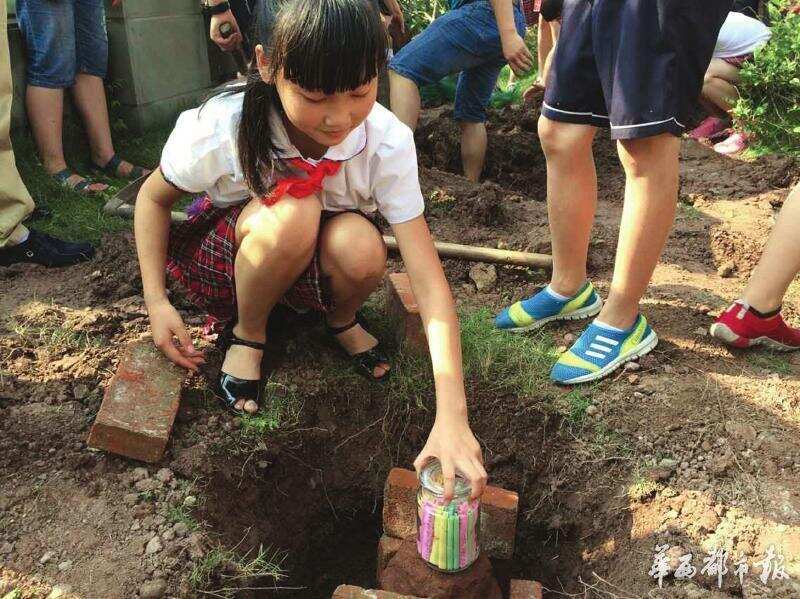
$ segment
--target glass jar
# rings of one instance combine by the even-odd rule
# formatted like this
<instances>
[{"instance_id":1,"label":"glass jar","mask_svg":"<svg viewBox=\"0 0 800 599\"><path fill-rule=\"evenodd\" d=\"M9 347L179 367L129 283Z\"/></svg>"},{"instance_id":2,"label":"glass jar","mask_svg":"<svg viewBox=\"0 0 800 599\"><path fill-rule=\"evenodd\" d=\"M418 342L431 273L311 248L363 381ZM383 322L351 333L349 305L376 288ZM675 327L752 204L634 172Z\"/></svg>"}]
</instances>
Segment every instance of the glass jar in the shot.
<instances>
[{"instance_id":1,"label":"glass jar","mask_svg":"<svg viewBox=\"0 0 800 599\"><path fill-rule=\"evenodd\" d=\"M420 477L420 485L417 496L417 551L427 565L441 572L452 573L464 570L473 564L480 554L480 500L470 500L471 488L467 480L456 474L453 499L449 502L444 501L444 479L440 462L433 459L422 471Z\"/></svg>"}]
</instances>

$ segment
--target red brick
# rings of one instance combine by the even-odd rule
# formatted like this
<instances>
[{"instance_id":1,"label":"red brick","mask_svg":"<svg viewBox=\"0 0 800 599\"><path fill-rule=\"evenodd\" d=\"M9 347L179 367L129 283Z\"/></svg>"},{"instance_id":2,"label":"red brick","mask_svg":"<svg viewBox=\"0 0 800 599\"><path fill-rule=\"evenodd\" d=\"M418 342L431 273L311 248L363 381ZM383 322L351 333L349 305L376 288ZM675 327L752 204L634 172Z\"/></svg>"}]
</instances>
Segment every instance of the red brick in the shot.
<instances>
[{"instance_id":1,"label":"red brick","mask_svg":"<svg viewBox=\"0 0 800 599\"><path fill-rule=\"evenodd\" d=\"M517 493L497 487L487 486L482 498L481 529L482 548L489 556L501 559L512 559L514 551L519 498Z\"/></svg>"},{"instance_id":2,"label":"red brick","mask_svg":"<svg viewBox=\"0 0 800 599\"><path fill-rule=\"evenodd\" d=\"M397 330L398 344L414 353L427 354L428 348L427 339L419 312L418 306L411 287L410 280L407 273L391 273L386 280L386 285L389 313L397 321Z\"/></svg>"},{"instance_id":3,"label":"red brick","mask_svg":"<svg viewBox=\"0 0 800 599\"><path fill-rule=\"evenodd\" d=\"M383 534L378 545L377 573L376 580L380 580L381 574L392 557L396 554L403 542L402 540L392 537Z\"/></svg>"},{"instance_id":4,"label":"red brick","mask_svg":"<svg viewBox=\"0 0 800 599\"><path fill-rule=\"evenodd\" d=\"M432 599L502 599L501 590L494 576L490 559L483 553L471 566L462 572L454 573L443 573L430 568L417 553L416 543L404 540L399 550L390 561L379 580L381 588L398 593L415 596L422 596Z\"/></svg>"},{"instance_id":5,"label":"red brick","mask_svg":"<svg viewBox=\"0 0 800 599\"><path fill-rule=\"evenodd\" d=\"M511 580L510 587L509 599L542 599L542 585L538 582L526 580Z\"/></svg>"},{"instance_id":6,"label":"red brick","mask_svg":"<svg viewBox=\"0 0 800 599\"><path fill-rule=\"evenodd\" d=\"M379 590L369 590L349 585L341 585L333 592L332 599L420 599L406 595L401 595L391 592Z\"/></svg>"},{"instance_id":7,"label":"red brick","mask_svg":"<svg viewBox=\"0 0 800 599\"><path fill-rule=\"evenodd\" d=\"M417 506L416 497L419 483L415 471L398 468L393 468L390 472L385 484L384 492L383 519L384 534L399 539L412 539L416 537L416 514Z\"/></svg>"},{"instance_id":8,"label":"red brick","mask_svg":"<svg viewBox=\"0 0 800 599\"><path fill-rule=\"evenodd\" d=\"M500 559L511 559L513 555L518 511L518 494L498 487L487 486L482 498L481 535L483 552L492 557ZM400 539L413 539L416 535L416 497L418 482L415 472L394 467L387 478L384 491L383 524L385 534Z\"/></svg>"},{"instance_id":9,"label":"red brick","mask_svg":"<svg viewBox=\"0 0 800 599\"><path fill-rule=\"evenodd\" d=\"M106 391L100 410L96 418L88 440L88 446L148 462L156 462L162 458L170 435L179 404L181 388L185 373L181 368L173 364L148 340L130 343L125 349L116 372Z\"/></svg>"}]
</instances>

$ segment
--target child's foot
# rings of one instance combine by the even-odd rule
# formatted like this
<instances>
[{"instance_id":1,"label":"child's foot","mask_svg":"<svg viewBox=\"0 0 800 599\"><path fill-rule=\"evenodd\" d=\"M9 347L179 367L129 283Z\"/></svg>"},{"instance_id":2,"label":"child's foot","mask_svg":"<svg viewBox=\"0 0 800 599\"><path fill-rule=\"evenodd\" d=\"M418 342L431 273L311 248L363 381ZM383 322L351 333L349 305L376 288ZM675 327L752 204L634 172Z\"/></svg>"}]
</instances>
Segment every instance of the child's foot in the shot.
<instances>
[{"instance_id":1,"label":"child's foot","mask_svg":"<svg viewBox=\"0 0 800 599\"><path fill-rule=\"evenodd\" d=\"M624 364L648 353L658 344L658 338L643 316L639 315L633 326L626 330L614 329L593 321L570 349L559 358L551 372L551 379L560 384L575 384L589 382L603 378Z\"/></svg>"},{"instance_id":2,"label":"child's foot","mask_svg":"<svg viewBox=\"0 0 800 599\"><path fill-rule=\"evenodd\" d=\"M514 304L496 316L495 325L498 329L511 332L520 332L538 329L548 323L559 320L574 320L592 317L598 314L602 308L602 300L595 291L591 283L587 282L576 294L571 297L560 296L551 290L549 286L527 299Z\"/></svg>"},{"instance_id":3,"label":"child's foot","mask_svg":"<svg viewBox=\"0 0 800 599\"><path fill-rule=\"evenodd\" d=\"M356 320L342 327L337 327L327 324L329 332L341 348L353 361L358 370L374 380L380 380L387 376L391 368L389 362L381 352L379 346L379 341Z\"/></svg>"},{"instance_id":4,"label":"child's foot","mask_svg":"<svg viewBox=\"0 0 800 599\"><path fill-rule=\"evenodd\" d=\"M754 313L744 301L738 300L721 315L716 320L710 327L710 334L714 337L733 347L746 348L760 345L777 351L792 351L800 349L800 330L787 325L780 314L768 318L760 317Z\"/></svg>"},{"instance_id":5,"label":"child's foot","mask_svg":"<svg viewBox=\"0 0 800 599\"><path fill-rule=\"evenodd\" d=\"M748 140L744 133L735 132L724 140L714 145L713 148L715 152L725 155L735 155L741 152L748 147Z\"/></svg>"},{"instance_id":6,"label":"child's foot","mask_svg":"<svg viewBox=\"0 0 800 599\"><path fill-rule=\"evenodd\" d=\"M688 133L688 137L697 140L714 138L726 129L728 125L728 120L713 116L709 116L697 127Z\"/></svg>"},{"instance_id":7,"label":"child's foot","mask_svg":"<svg viewBox=\"0 0 800 599\"><path fill-rule=\"evenodd\" d=\"M243 411L250 414L256 413L259 408L258 398L260 394L261 376L261 364L264 350L232 342L227 351L221 369L220 394L228 398L243 397L248 399L234 399L231 406L235 411Z\"/></svg>"}]
</instances>

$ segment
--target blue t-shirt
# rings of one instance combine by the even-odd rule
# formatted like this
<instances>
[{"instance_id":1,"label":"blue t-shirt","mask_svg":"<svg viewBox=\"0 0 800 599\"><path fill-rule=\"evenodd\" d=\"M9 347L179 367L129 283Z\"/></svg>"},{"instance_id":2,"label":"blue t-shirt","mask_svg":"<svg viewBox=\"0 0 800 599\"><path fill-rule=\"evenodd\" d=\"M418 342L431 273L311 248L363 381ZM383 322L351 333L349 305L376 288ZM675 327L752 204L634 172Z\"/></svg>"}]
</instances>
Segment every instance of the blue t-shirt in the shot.
<instances>
[{"instance_id":1,"label":"blue t-shirt","mask_svg":"<svg viewBox=\"0 0 800 599\"><path fill-rule=\"evenodd\" d=\"M451 9L456 9L475 1L476 0L450 0Z\"/></svg>"}]
</instances>

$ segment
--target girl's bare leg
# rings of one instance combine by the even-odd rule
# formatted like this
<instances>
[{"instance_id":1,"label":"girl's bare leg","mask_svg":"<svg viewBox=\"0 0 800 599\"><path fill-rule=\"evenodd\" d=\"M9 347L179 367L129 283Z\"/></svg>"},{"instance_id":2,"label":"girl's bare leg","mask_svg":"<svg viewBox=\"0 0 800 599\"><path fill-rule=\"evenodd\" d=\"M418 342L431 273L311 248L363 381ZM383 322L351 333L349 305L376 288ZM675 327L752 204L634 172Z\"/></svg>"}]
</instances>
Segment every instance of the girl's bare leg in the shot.
<instances>
[{"instance_id":1,"label":"girl's bare leg","mask_svg":"<svg viewBox=\"0 0 800 599\"><path fill-rule=\"evenodd\" d=\"M240 215L236 225L236 237L238 249L235 262L235 278L238 312L238 319L233 332L242 339L258 342L266 342L266 326L270 311L308 266L314 254L317 243L321 206L314 198L296 199L286 196L269 208L256 199L252 200ZM255 380L260 377L261 351L234 344L227 352L222 368L225 373L247 380ZM259 407L252 401L235 406L253 414Z\"/></svg>"},{"instance_id":2,"label":"girl's bare leg","mask_svg":"<svg viewBox=\"0 0 800 599\"><path fill-rule=\"evenodd\" d=\"M336 309L327 315L327 323L333 327L345 326L352 322L357 311L380 283L386 270L386 249L378 230L362 216L354 213L344 213L327 221L320 233L320 259L323 273L330 278ZM355 354L369 350L377 345L377 339L358 325L337 336L337 340L348 353ZM378 379L389 371L389 364L374 369L373 376Z\"/></svg>"}]
</instances>

